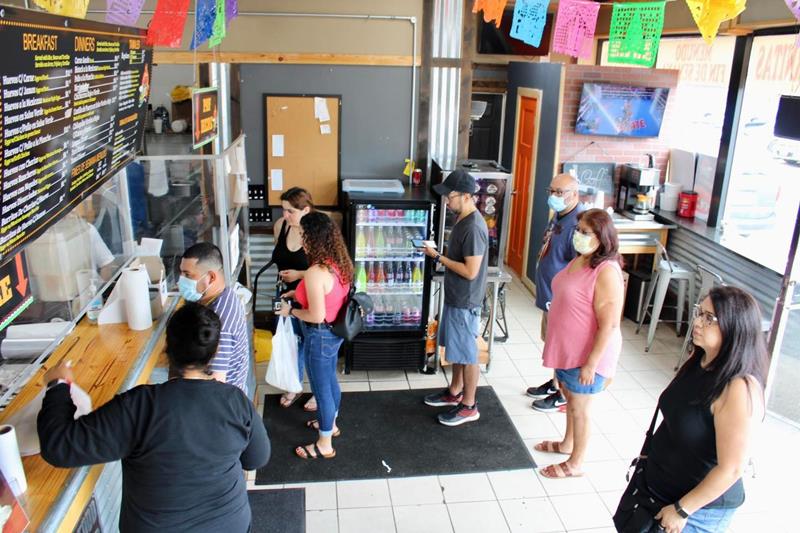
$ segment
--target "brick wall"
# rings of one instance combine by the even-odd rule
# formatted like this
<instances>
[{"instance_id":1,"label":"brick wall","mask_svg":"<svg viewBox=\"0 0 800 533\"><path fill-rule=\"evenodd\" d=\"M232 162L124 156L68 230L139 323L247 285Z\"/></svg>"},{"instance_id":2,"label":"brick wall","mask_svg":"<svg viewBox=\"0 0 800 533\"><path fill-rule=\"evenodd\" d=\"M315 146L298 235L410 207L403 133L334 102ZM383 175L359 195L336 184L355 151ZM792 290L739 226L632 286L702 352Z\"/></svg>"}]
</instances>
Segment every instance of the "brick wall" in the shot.
<instances>
[{"instance_id":1,"label":"brick wall","mask_svg":"<svg viewBox=\"0 0 800 533\"><path fill-rule=\"evenodd\" d=\"M661 170L662 182L665 176L669 152L667 140L679 111L676 107L677 98L675 94L678 80L678 70L649 69L600 66L574 65L565 65L565 75L559 155L559 164L566 161L595 162L617 162L617 174L614 179L618 179L620 166L625 163L647 164L646 153L652 153L655 158L654 164ZM583 82L598 83L622 84L651 87L665 87L671 89L659 138L624 138L609 136L579 135L575 133L575 123ZM596 143L580 153L591 141Z\"/></svg>"}]
</instances>

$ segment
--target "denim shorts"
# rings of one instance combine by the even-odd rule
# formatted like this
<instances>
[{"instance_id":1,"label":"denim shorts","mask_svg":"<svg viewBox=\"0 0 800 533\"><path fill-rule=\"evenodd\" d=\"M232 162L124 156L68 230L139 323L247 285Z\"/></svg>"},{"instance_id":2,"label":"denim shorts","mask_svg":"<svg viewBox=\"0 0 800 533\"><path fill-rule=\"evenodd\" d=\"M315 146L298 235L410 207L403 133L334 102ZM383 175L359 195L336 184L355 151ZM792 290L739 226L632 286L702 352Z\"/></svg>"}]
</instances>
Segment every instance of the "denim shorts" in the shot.
<instances>
[{"instance_id":1,"label":"denim shorts","mask_svg":"<svg viewBox=\"0 0 800 533\"><path fill-rule=\"evenodd\" d=\"M445 347L445 359L452 364L478 364L477 337L479 333L481 308L457 308L444 304L438 330L438 339L439 345Z\"/></svg>"},{"instance_id":2,"label":"denim shorts","mask_svg":"<svg viewBox=\"0 0 800 533\"><path fill-rule=\"evenodd\" d=\"M578 394L597 394L604 390L606 382L606 378L596 373L593 384L589 385L583 385L579 382L581 367L569 369L557 369L555 372L556 377L561 385L565 387L570 392Z\"/></svg>"}]
</instances>

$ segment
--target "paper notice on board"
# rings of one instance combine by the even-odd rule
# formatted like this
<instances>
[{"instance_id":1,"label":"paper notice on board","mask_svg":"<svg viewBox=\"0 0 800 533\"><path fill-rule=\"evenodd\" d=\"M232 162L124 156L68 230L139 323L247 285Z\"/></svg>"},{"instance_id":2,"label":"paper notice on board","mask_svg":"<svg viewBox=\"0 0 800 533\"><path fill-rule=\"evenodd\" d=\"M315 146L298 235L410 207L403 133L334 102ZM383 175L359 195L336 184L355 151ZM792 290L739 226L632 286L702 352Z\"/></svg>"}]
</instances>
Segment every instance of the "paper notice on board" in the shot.
<instances>
[{"instance_id":1,"label":"paper notice on board","mask_svg":"<svg viewBox=\"0 0 800 533\"><path fill-rule=\"evenodd\" d=\"M320 131L322 135L330 135L331 133L331 128L329 124L320 124Z\"/></svg>"},{"instance_id":2,"label":"paper notice on board","mask_svg":"<svg viewBox=\"0 0 800 533\"><path fill-rule=\"evenodd\" d=\"M270 176L271 186L271 190L276 191L283 191L283 173L282 169L271 169Z\"/></svg>"},{"instance_id":3,"label":"paper notice on board","mask_svg":"<svg viewBox=\"0 0 800 533\"><path fill-rule=\"evenodd\" d=\"M272 137L272 157L284 157L284 135L274 134Z\"/></svg>"},{"instance_id":4,"label":"paper notice on board","mask_svg":"<svg viewBox=\"0 0 800 533\"><path fill-rule=\"evenodd\" d=\"M326 122L330 121L330 117L327 105L327 99L319 97L315 97L314 99L315 117L321 122Z\"/></svg>"}]
</instances>

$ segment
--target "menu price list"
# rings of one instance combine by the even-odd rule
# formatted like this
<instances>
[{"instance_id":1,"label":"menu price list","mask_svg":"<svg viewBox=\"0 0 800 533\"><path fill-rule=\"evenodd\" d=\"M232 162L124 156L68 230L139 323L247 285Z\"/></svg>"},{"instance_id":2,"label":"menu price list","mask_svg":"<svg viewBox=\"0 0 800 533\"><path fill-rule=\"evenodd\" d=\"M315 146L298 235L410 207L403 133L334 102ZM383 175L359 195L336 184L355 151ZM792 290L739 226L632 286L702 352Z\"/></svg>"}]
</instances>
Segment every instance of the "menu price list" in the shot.
<instances>
[{"instance_id":1,"label":"menu price list","mask_svg":"<svg viewBox=\"0 0 800 533\"><path fill-rule=\"evenodd\" d=\"M0 162L0 260L6 260L19 248L36 236L132 159L140 141L150 84L149 78L151 51L144 47L144 33L140 30L4 8L0 17L0 48L6 52L0 64Z\"/></svg>"}]
</instances>

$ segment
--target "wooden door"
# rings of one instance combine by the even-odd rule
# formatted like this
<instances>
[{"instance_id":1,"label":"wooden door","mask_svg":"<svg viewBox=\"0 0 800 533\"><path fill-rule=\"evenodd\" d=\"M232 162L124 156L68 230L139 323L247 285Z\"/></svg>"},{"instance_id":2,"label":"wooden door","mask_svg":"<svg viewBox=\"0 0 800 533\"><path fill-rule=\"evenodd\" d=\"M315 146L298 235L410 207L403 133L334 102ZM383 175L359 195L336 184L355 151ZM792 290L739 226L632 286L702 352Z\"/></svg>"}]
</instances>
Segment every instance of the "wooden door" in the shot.
<instances>
[{"instance_id":1,"label":"wooden door","mask_svg":"<svg viewBox=\"0 0 800 533\"><path fill-rule=\"evenodd\" d=\"M523 276L525 246L527 238L527 220L530 215L530 205L531 199L529 195L535 157L533 150L535 139L535 129L538 100L530 97L521 97L518 118L519 122L517 128L518 136L515 140L514 187L512 194L510 226L506 264L519 276Z\"/></svg>"}]
</instances>

